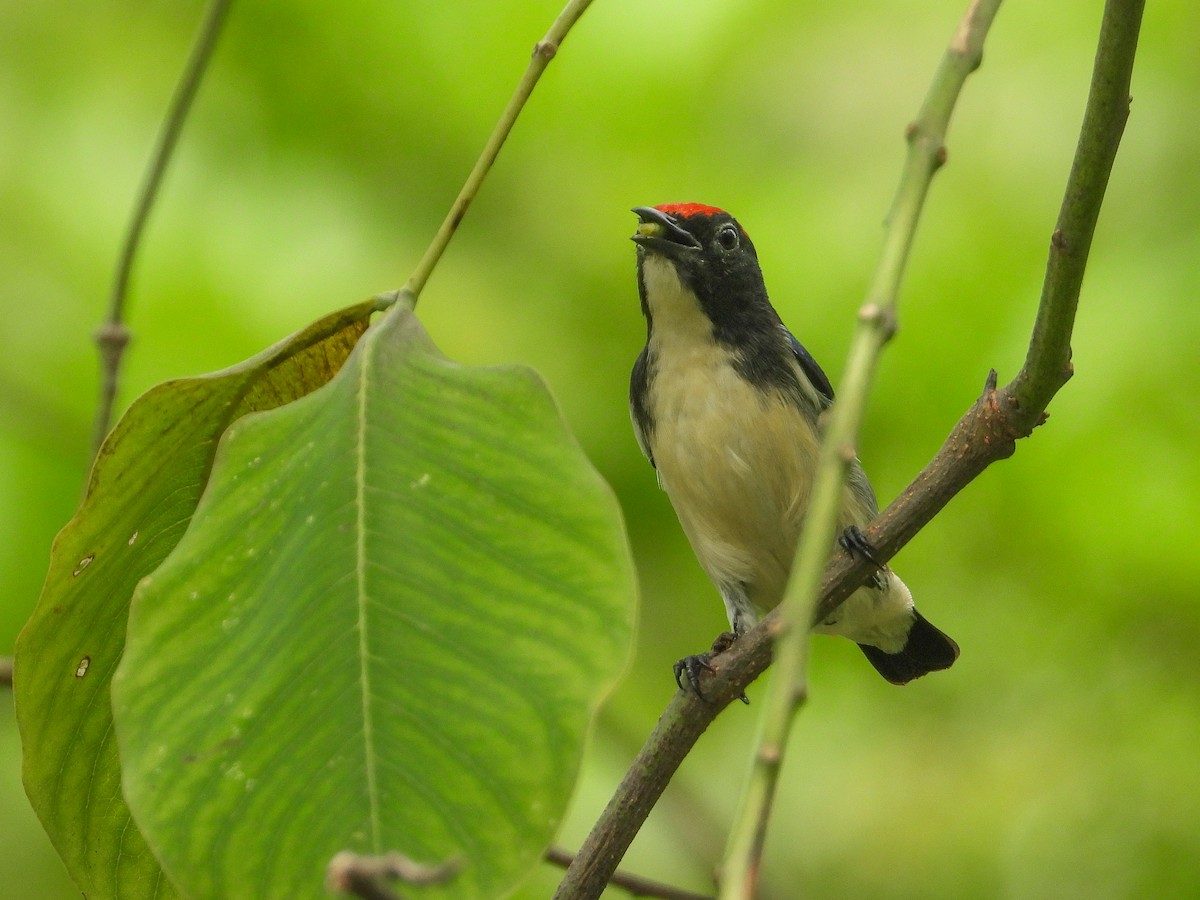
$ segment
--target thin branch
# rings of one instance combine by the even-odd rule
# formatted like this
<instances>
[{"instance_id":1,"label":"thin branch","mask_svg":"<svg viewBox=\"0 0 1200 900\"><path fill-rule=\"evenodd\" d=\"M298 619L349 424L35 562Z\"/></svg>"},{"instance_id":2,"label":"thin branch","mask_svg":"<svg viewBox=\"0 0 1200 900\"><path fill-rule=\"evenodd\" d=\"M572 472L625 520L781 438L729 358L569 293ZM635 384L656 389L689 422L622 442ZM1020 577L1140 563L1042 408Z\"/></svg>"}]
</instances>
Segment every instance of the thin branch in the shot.
<instances>
[{"instance_id":1,"label":"thin branch","mask_svg":"<svg viewBox=\"0 0 1200 900\"><path fill-rule=\"evenodd\" d=\"M126 232L110 291L108 317L95 333L101 364L101 392L94 428L91 454L93 461L110 429L119 383L119 372L123 354L130 336L124 321L124 309L133 265L148 218L189 111L213 52L232 0L211 0L200 25L189 56L168 108Z\"/></svg>"},{"instance_id":2,"label":"thin branch","mask_svg":"<svg viewBox=\"0 0 1200 900\"><path fill-rule=\"evenodd\" d=\"M718 672L703 685L708 703L682 690L676 693L584 843L555 897L596 898L684 757L715 717L770 664L774 636L781 630L777 609L720 656ZM879 559L886 561L911 539L948 501L992 462L1012 455L1018 437L1027 436L1042 418L1049 400L1033 403L1025 392L1038 363L1027 362L1020 376L999 392L994 371L988 377L983 396L963 415L934 459L866 531ZM1089 245L1128 110L1128 91L1144 0L1110 0L1106 3L1085 121L1067 187L1054 243L1078 250ZM826 617L869 576L873 564L848 554L836 554L825 569L815 621ZM1080 265L1066 266L1055 262L1056 247L1052 246L1044 296L1077 297L1083 271ZM1031 345L1038 360L1068 354L1071 326L1047 328L1040 313Z\"/></svg>"},{"instance_id":3,"label":"thin branch","mask_svg":"<svg viewBox=\"0 0 1200 900\"><path fill-rule=\"evenodd\" d=\"M671 886L648 878L617 870L613 874L609 882L610 886L618 888L635 897L650 898L657 900L714 900L710 895L698 894ZM545 852L544 857L547 862L565 868L569 867L576 855L560 848L552 847Z\"/></svg>"},{"instance_id":4,"label":"thin branch","mask_svg":"<svg viewBox=\"0 0 1200 900\"><path fill-rule=\"evenodd\" d=\"M1130 69L1116 64L1135 55L1144 2L1113 2L1109 1L1105 8L1091 89L1068 185L1053 235L1036 325L1025 364L1009 388L1013 400L1030 410L1044 410L1055 393L1071 377L1070 342L1079 294L1094 231L1110 173L1130 109ZM1025 417L1030 429L1038 422L1031 417Z\"/></svg>"},{"instance_id":5,"label":"thin branch","mask_svg":"<svg viewBox=\"0 0 1200 900\"><path fill-rule=\"evenodd\" d=\"M347 894L367 900L401 900L401 896L386 885L385 880L398 880L408 885L423 886L445 883L457 875L462 869L461 861L454 860L434 865L419 863L398 852L393 852L377 856L361 855L342 850L331 859L326 872L326 886L331 892Z\"/></svg>"},{"instance_id":6,"label":"thin branch","mask_svg":"<svg viewBox=\"0 0 1200 900\"><path fill-rule=\"evenodd\" d=\"M984 40L1001 0L972 0L950 43L916 121L907 129L908 155L892 210L888 217L880 262L860 315L843 380L825 431L809 509L805 518L791 578L778 614L781 632L775 647L775 662L766 696L754 766L735 818L721 872L719 896L724 900L754 897L771 808L792 723L807 695L806 671L810 638L809 626L819 597L822 575L834 540L844 502L844 491L878 356L895 330L897 296L931 180L946 158L944 142L951 114L965 81L981 62Z\"/></svg>"},{"instance_id":7,"label":"thin branch","mask_svg":"<svg viewBox=\"0 0 1200 900\"><path fill-rule=\"evenodd\" d=\"M526 70L459 194L431 243L404 287L398 293L411 295L414 304L461 222L543 72L554 57L569 31L590 5L591 0L569 0L544 37L535 46Z\"/></svg>"}]
</instances>

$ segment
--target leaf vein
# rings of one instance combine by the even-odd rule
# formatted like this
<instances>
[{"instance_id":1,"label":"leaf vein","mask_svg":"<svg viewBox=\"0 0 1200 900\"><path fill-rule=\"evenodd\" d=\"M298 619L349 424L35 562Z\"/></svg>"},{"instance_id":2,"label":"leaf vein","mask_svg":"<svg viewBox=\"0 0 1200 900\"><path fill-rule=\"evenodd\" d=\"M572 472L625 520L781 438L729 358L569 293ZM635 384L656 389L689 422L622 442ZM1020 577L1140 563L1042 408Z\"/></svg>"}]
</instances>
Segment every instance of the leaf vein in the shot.
<instances>
[{"instance_id":1,"label":"leaf vein","mask_svg":"<svg viewBox=\"0 0 1200 900\"><path fill-rule=\"evenodd\" d=\"M366 617L368 604L366 584L367 566L366 485L367 407L368 385L367 373L375 342L368 340L363 341L363 356L359 366L356 450L356 591L358 615L359 648L364 760L371 829L371 845L375 854L382 852L379 802L376 780L373 727L371 708L371 695Z\"/></svg>"}]
</instances>

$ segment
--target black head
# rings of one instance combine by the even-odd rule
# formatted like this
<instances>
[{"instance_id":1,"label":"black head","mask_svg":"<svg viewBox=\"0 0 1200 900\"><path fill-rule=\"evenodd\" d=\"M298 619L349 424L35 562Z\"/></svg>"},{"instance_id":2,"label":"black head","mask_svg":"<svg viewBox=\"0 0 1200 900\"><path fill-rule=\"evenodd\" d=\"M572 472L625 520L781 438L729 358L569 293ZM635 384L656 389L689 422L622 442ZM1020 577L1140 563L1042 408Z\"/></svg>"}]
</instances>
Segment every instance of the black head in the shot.
<instances>
[{"instance_id":1,"label":"black head","mask_svg":"<svg viewBox=\"0 0 1200 900\"><path fill-rule=\"evenodd\" d=\"M632 210L639 218L639 226L633 238L643 253L657 253L671 258L679 269L692 269L698 274L706 269L709 277L723 277L744 269L758 270L756 251L747 233L729 213L715 207L694 203L679 203L648 207L639 207Z\"/></svg>"},{"instance_id":2,"label":"black head","mask_svg":"<svg viewBox=\"0 0 1200 900\"><path fill-rule=\"evenodd\" d=\"M672 266L681 284L695 295L702 309L712 322L718 338L741 330L747 323L776 324L778 320L770 306L755 248L746 232L730 214L718 208L694 203L679 203L633 209L639 218L638 230L631 238L638 246L639 286L641 290L643 311L649 319L654 303L647 303L647 291L656 289L647 283L646 263L656 257Z\"/></svg>"}]
</instances>

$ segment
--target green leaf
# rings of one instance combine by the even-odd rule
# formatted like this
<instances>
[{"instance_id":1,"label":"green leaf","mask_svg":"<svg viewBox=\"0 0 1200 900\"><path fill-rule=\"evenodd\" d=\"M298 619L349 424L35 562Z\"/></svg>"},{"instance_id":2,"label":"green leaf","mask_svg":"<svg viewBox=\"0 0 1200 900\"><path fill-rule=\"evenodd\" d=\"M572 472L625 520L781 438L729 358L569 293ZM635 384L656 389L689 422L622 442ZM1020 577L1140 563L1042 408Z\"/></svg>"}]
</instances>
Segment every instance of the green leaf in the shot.
<instances>
[{"instance_id":1,"label":"green leaf","mask_svg":"<svg viewBox=\"0 0 1200 900\"><path fill-rule=\"evenodd\" d=\"M229 423L244 413L288 403L327 382L346 359L376 306L368 301L327 316L248 361L218 373L163 383L134 402L106 441L94 467L86 497L74 518L62 529L53 546L49 571L39 601L16 646L14 684L17 718L22 737L25 785L30 800L70 873L89 900L176 896L131 820L122 793L109 694L110 680L123 651L130 600L138 580L158 567L183 535L208 477L218 439Z\"/></svg>"},{"instance_id":2,"label":"green leaf","mask_svg":"<svg viewBox=\"0 0 1200 900\"><path fill-rule=\"evenodd\" d=\"M410 311L398 308L370 329L340 373L324 388L286 407L243 419L227 431L193 525L169 559L137 589L126 651L114 683L114 705L127 800L158 858L186 895L205 897L318 897L327 861L341 849L374 854L395 849L422 863L458 859L466 865L450 885L422 890L420 896L495 897L511 889L536 865L569 799L587 726L600 699L616 680L630 648L636 589L619 506L566 428L539 377L525 368L467 368L442 358Z\"/></svg>"}]
</instances>

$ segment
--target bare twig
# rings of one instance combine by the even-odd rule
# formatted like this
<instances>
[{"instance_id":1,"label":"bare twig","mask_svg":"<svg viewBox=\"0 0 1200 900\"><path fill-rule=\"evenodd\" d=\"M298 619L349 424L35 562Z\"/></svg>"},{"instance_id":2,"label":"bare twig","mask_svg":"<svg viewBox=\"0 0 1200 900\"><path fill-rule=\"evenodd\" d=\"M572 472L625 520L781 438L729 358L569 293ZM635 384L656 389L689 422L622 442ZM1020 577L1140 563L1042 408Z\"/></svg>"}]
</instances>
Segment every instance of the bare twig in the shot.
<instances>
[{"instance_id":1,"label":"bare twig","mask_svg":"<svg viewBox=\"0 0 1200 900\"><path fill-rule=\"evenodd\" d=\"M332 892L347 894L369 900L400 900L400 896L385 884L386 880L397 880L410 885L430 885L443 883L454 877L463 867L458 859L435 865L419 863L398 852L393 852L378 856L361 855L348 851L342 851L334 856L327 867L326 886Z\"/></svg>"},{"instance_id":2,"label":"bare twig","mask_svg":"<svg viewBox=\"0 0 1200 900\"><path fill-rule=\"evenodd\" d=\"M591 0L569 0L546 34L534 47L531 58L524 74L463 187L430 245L405 285L397 294L410 294L414 304L461 222L542 74L555 55L569 31L590 5Z\"/></svg>"},{"instance_id":3,"label":"bare twig","mask_svg":"<svg viewBox=\"0 0 1200 900\"><path fill-rule=\"evenodd\" d=\"M95 333L101 364L101 392L93 433L92 454L93 460L110 429L119 381L119 371L124 350L129 340L129 332L124 323L124 310L132 268L149 215L190 108L213 52L231 0L211 0L200 25L188 59L169 105L126 232L110 291L108 317Z\"/></svg>"},{"instance_id":4,"label":"bare twig","mask_svg":"<svg viewBox=\"0 0 1200 900\"><path fill-rule=\"evenodd\" d=\"M777 610L720 656L718 673L704 685L707 703L682 690L676 693L580 850L555 897L596 898L684 757L714 718L770 664L773 637L780 629ZM1086 255L1128 110L1128 92L1144 0L1107 0L1085 118L1052 246L1043 298L1077 298ZM1043 418L1047 404L1058 388L1033 390L1029 385L1041 386L1042 363L1028 361L1013 383L998 392L995 372L989 375L983 395L960 420L935 458L866 532L879 558L885 562L910 540L948 501L992 462L1013 454L1016 439L1028 435ZM816 620L826 618L869 574L874 564L848 554L837 554L825 569ZM1068 359L1071 325L1048 327L1044 320L1062 314L1046 310L1045 300L1034 328L1030 356L1037 360ZM1071 266L1056 262L1055 255L1064 251L1074 254ZM1069 371L1051 369L1051 384Z\"/></svg>"},{"instance_id":5,"label":"bare twig","mask_svg":"<svg viewBox=\"0 0 1200 900\"><path fill-rule=\"evenodd\" d=\"M819 467L787 591L779 611L780 632L760 729L759 744L749 782L741 798L722 866L719 896L724 900L754 897L771 808L792 722L807 695L806 673L811 621L844 501L844 489L878 357L895 330L897 301L902 277L931 180L946 158L944 142L952 110L966 80L981 62L984 40L1001 0L972 0L949 44L917 119L907 129L908 157L886 228L882 253L871 289L861 310L844 377L823 438Z\"/></svg>"},{"instance_id":6,"label":"bare twig","mask_svg":"<svg viewBox=\"0 0 1200 900\"><path fill-rule=\"evenodd\" d=\"M710 895L703 895L670 886L654 880L617 870L613 874L609 881L610 886L620 888L632 896L660 900L714 900ZM547 862L565 868L569 867L575 855L561 848L551 847L546 852L544 856Z\"/></svg>"}]
</instances>

